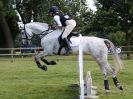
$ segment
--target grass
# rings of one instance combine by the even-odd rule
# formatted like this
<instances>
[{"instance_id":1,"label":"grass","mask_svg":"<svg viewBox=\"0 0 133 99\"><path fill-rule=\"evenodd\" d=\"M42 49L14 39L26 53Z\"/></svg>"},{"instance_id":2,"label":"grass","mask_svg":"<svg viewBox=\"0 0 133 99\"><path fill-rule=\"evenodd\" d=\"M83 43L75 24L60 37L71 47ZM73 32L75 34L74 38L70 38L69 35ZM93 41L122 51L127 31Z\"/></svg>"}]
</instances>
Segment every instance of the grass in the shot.
<instances>
[{"instance_id":1,"label":"grass","mask_svg":"<svg viewBox=\"0 0 133 99\"><path fill-rule=\"evenodd\" d=\"M32 58L15 58L12 64L9 58L0 58L0 99L73 99L73 97L78 96L79 92L78 88L75 88L69 87L73 84L77 84L78 82L78 75L77 71L78 65L75 56L71 56L67 57L60 57L60 58L57 65L53 66L48 66L48 71L46 72L39 69L37 67ZM123 71L118 75L118 78L122 84L125 91L121 91L116 88L113 83L111 77L109 78L111 91L108 95L104 93L103 82L103 77L101 74L100 70L95 61L94 61L90 58L85 57L84 62L84 73L85 75L88 70L91 70L93 81L93 85L97 86L97 94L99 97L99 99L133 99L133 71L132 66L133 64L133 60L123 60L125 67ZM56 59L55 55L54 57L47 57L50 59L54 60ZM111 62L112 64L112 60L108 60Z\"/></svg>"}]
</instances>

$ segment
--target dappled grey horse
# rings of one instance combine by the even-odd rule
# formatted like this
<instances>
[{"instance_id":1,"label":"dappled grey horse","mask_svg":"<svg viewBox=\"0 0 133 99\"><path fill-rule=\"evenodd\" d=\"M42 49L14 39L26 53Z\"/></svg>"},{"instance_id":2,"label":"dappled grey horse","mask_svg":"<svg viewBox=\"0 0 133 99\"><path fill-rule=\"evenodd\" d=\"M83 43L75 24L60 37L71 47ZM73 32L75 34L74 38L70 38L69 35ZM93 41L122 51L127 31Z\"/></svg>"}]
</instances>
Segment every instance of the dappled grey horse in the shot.
<instances>
[{"instance_id":1,"label":"dappled grey horse","mask_svg":"<svg viewBox=\"0 0 133 99\"><path fill-rule=\"evenodd\" d=\"M104 83L105 91L108 92L109 90L108 76L107 74L108 72L112 75L113 81L117 88L118 88L121 90L123 90L122 86L120 85L119 81L118 81L116 76L120 70L121 70L123 66L122 62L119 57L117 51L116 53L115 47L111 41L107 39L104 39L96 37L92 37L84 36L80 38L78 37L74 37L74 36L70 38L70 44L72 49L72 53L74 54L78 54L78 47L80 39L83 47L83 53L90 54L96 61L97 62L104 77ZM32 38L33 34L35 34L40 35L41 39L41 46L43 49L44 50L36 55L35 56L35 61L38 67L43 70L47 70L47 67L45 66L48 65L54 65L57 63L54 61L49 61L45 59L45 56L49 55L53 55L56 53L58 53L58 50L60 46L58 39L62 32L63 31L58 29L54 30L49 29L49 28L48 24L44 23L36 22L31 22L33 23L29 23L25 24L25 31L28 38ZM114 59L116 68L114 70L112 67L109 63L107 59L108 57L108 48L106 43L108 43L110 46L112 50L112 54ZM41 64L40 61L41 60L47 65L44 65ZM64 47L61 52L62 55L65 51ZM23 27L23 25L20 26Z\"/></svg>"}]
</instances>

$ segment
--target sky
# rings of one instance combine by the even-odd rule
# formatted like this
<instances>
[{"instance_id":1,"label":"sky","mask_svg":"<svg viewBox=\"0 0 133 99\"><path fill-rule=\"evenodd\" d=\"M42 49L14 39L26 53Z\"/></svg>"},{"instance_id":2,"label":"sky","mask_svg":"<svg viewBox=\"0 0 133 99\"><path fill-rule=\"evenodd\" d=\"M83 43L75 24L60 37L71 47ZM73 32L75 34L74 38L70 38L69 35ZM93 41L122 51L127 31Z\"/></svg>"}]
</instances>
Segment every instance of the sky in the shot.
<instances>
[{"instance_id":1,"label":"sky","mask_svg":"<svg viewBox=\"0 0 133 99\"><path fill-rule=\"evenodd\" d=\"M96 11L96 7L94 5L94 1L92 0L86 0L89 8L95 11Z\"/></svg>"}]
</instances>

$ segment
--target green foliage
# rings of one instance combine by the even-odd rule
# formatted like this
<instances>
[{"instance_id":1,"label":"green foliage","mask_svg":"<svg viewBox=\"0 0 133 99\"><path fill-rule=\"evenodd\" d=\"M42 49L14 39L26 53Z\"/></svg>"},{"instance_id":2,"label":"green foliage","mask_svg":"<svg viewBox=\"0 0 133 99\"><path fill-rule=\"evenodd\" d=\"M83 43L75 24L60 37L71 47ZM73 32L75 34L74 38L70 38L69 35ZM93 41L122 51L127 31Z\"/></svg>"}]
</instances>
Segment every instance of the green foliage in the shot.
<instances>
[{"instance_id":1,"label":"green foliage","mask_svg":"<svg viewBox=\"0 0 133 99\"><path fill-rule=\"evenodd\" d=\"M88 8L87 9L86 0L1 0L0 3L0 15L5 15L7 19L9 25L14 39L18 33L17 23L18 19L17 20L16 14L13 8L12 9L12 5L16 5L16 8L20 14L24 23L30 23L33 17L34 22L35 21L50 23L52 22L52 17L48 17L48 10L51 6L55 5L59 7L60 11L64 12L64 13L69 15L77 21L77 25L74 31L79 31L84 35L92 35L110 39L114 42L119 45L120 44L124 45L126 42L127 44L126 45L130 45L131 40L133 37L133 16L132 18L133 12L133 0L95 0L95 4L97 8L97 12L94 12ZM121 35L117 32L122 31L119 33L123 33Z\"/></svg>"},{"instance_id":2,"label":"green foliage","mask_svg":"<svg viewBox=\"0 0 133 99\"><path fill-rule=\"evenodd\" d=\"M120 31L115 32L117 33L111 33L109 37L115 44L115 45L120 46L124 44L126 40L125 39L125 33Z\"/></svg>"},{"instance_id":3,"label":"green foliage","mask_svg":"<svg viewBox=\"0 0 133 99\"><path fill-rule=\"evenodd\" d=\"M16 35L17 34L18 34L17 18L16 14L12 7L11 2L11 0L1 0L0 3L0 18L1 20L5 19L7 24L8 24L6 27L1 21L0 27L1 33L0 37L1 35L0 44L1 46L0 47L9 47L7 46L6 45L6 44L8 40L8 39L5 38L5 32L3 26L2 28L3 24L6 29L9 29L9 31L11 31L11 35L13 36L9 38L13 38L13 41L15 39ZM9 25L9 28L8 27ZM10 33L9 34L10 36Z\"/></svg>"},{"instance_id":4,"label":"green foliage","mask_svg":"<svg viewBox=\"0 0 133 99\"><path fill-rule=\"evenodd\" d=\"M130 42L131 36L133 31L129 32L128 31L132 29L133 23L133 16L132 18L133 12L133 1L131 0L95 0L95 4L97 8L97 12L96 10L95 15L93 18L93 20L91 24L92 24L92 28L91 28L93 31L103 33L108 35L103 36L105 37L109 36L107 37L113 36L110 38L113 38L113 41L117 43L115 44L119 44L121 43L119 42L123 42L121 44L124 44L126 43L119 39L118 38L120 37L115 37L114 39L114 36L120 36L115 34L117 34L117 31L121 31L125 33L124 37L126 42ZM122 33L121 35L123 35Z\"/></svg>"},{"instance_id":5,"label":"green foliage","mask_svg":"<svg viewBox=\"0 0 133 99\"><path fill-rule=\"evenodd\" d=\"M82 0L82 2L81 2L78 0L70 0L72 1L66 0L38 0L40 1L36 0L32 0L26 1L28 0L23 0L22 4L21 2L20 4L19 0L16 0L16 7L22 18L22 20L24 23L28 23L31 22L32 16L33 14L33 20L39 22L45 22L49 24L51 24L53 20L53 18L48 16L48 10L51 6L55 6L54 5L59 7L60 11L64 13L69 15L77 21L77 25L74 31L82 31L80 32L84 31L85 25L86 24L87 26L87 23L84 23L85 21L84 17L83 17L86 12L87 8L85 2L87 0Z\"/></svg>"}]
</instances>

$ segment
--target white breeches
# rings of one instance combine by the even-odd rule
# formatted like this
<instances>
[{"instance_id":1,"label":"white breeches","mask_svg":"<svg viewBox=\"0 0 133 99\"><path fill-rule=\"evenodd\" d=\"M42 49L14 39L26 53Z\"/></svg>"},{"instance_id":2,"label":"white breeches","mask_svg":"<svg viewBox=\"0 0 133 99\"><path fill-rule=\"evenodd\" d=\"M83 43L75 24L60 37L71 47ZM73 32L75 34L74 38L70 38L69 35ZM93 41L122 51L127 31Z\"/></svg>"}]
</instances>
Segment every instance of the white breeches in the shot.
<instances>
[{"instance_id":1,"label":"white breeches","mask_svg":"<svg viewBox=\"0 0 133 99\"><path fill-rule=\"evenodd\" d=\"M62 35L62 39L66 38L72 31L75 27L76 25L76 21L72 19L70 20L66 20L66 26Z\"/></svg>"}]
</instances>

